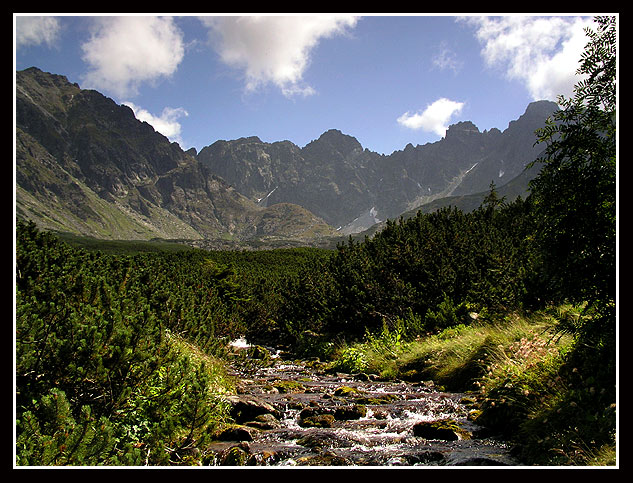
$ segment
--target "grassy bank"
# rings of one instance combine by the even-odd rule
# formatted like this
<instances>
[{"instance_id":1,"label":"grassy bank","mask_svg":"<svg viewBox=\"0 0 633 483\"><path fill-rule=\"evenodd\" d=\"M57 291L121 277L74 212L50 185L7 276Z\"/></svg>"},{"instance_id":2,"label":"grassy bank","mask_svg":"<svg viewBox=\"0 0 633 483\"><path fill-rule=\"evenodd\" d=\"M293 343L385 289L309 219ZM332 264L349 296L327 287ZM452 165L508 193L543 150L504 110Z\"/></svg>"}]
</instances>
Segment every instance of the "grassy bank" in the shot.
<instances>
[{"instance_id":1,"label":"grassy bank","mask_svg":"<svg viewBox=\"0 0 633 483\"><path fill-rule=\"evenodd\" d=\"M449 390L468 392L477 402L477 408L471 415L477 422L517 444L518 455L525 464L542 465L606 466L615 464L615 404L605 403L605 389L600 381L582 375L577 368L570 366L568 355L574 351L574 340L555 331L562 320L581 316L576 307L562 306L554 309L529 315L512 314L493 320L478 320L471 324L452 327L438 334L407 340L397 328L385 329L378 335L367 335L361 343L340 346L335 351L333 367L340 370L376 373L382 377L409 380L431 380Z\"/></svg>"}]
</instances>

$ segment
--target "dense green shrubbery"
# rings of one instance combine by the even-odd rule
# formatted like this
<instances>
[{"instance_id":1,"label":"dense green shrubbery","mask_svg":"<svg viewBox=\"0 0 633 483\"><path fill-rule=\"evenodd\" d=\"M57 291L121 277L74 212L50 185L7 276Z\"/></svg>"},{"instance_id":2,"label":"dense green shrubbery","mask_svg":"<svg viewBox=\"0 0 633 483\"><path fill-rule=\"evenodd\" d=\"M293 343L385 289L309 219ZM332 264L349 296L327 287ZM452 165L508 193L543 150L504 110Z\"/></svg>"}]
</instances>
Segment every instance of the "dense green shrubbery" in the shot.
<instances>
[{"instance_id":1,"label":"dense green shrubbery","mask_svg":"<svg viewBox=\"0 0 633 483\"><path fill-rule=\"evenodd\" d=\"M309 329L318 333L339 334L359 338L367 331L378 331L385 322L406 318L415 325L404 328L408 336L415 336L469 320L468 312L501 311L525 305L531 282L529 277L532 254L530 204L520 199L510 204L486 205L471 214L449 208L430 214L419 214L413 219L388 222L385 229L363 243L353 241L340 245L336 253L315 270L308 271L293 280L294 285L286 292L290 295L285 305L290 332ZM299 327L294 326L296 320L302 321Z\"/></svg>"},{"instance_id":2,"label":"dense green shrubbery","mask_svg":"<svg viewBox=\"0 0 633 483\"><path fill-rule=\"evenodd\" d=\"M180 334L209 354L220 354L222 340L234 335L240 327L233 317L232 303L239 298L239 291L226 271L215 269L194 253L128 256L114 256L74 249L47 233L38 232L32 224L18 223L16 253L16 379L17 455L19 464L160 464L182 458L182 452L202 443L201 431L222 416L221 407L212 395L222 384L210 384L212 371L209 364L193 361L189 351L181 351Z\"/></svg>"},{"instance_id":3,"label":"dense green shrubbery","mask_svg":"<svg viewBox=\"0 0 633 483\"><path fill-rule=\"evenodd\" d=\"M593 92L590 84L581 84L576 98L540 136L548 144L542 175L534 182L532 196L509 203L498 199L493 185L484 205L470 214L450 208L404 220L390 221L381 232L359 244L351 239L334 250L300 249L257 252L182 250L119 254L73 248L30 224L16 224L16 370L17 464L24 465L119 464L184 464L196 460L211 428L226 417L219 395L230 385L214 362L230 339L245 334L251 341L285 343L304 353L338 356L335 368L352 371L374 370L405 375L429 375L441 381L471 385L478 380L488 387L482 420L502 421L510 431L520 430L528 451L550 437L543 431L557 432L569 439L562 451L595 439L601 446L613 439L616 353L615 296L615 105L607 94ZM494 365L489 356L503 345L496 332L470 340L472 321L501 320L511 310L558 306L568 301L581 308L574 317L557 317L556 331L572 336L567 350L512 373L526 357L506 357L512 365L498 365L487 377L478 361ZM600 28L582 66L600 89L613 88L611 37L615 23L599 18ZM431 355L402 354L419 336L447 351ZM510 351L541 350L539 338L518 338L509 344ZM567 429L560 414L569 415L573 407L581 407L582 424ZM540 407L533 394L545 391L547 407ZM564 392L551 382L561 380L566 384ZM460 339L460 349L448 339Z\"/></svg>"}]
</instances>

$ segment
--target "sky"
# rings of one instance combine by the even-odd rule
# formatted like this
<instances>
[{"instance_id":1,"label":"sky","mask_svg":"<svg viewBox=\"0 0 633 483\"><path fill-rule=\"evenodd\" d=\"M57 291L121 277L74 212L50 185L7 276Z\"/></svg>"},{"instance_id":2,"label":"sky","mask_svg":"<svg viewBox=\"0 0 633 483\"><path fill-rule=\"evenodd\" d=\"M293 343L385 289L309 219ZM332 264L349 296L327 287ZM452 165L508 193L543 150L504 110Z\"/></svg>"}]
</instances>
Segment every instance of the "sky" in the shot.
<instances>
[{"instance_id":1,"label":"sky","mask_svg":"<svg viewBox=\"0 0 633 483\"><path fill-rule=\"evenodd\" d=\"M33 66L50 73L63 75L85 89L93 89L133 109L138 120L145 121L186 150L194 146L198 151L214 142L256 135L264 142L289 140L301 148L331 128L355 137L365 149L388 155L407 146L436 142L444 136L448 125L470 120L482 131L493 128L505 130L509 123L522 115L530 102L544 99L556 101L558 95L572 96L581 54L588 40L584 27L596 29L592 17L583 15L534 15L466 16L405 14L363 15L333 14L189 15L151 15L15 14L14 19L14 65L16 72Z\"/></svg>"}]
</instances>

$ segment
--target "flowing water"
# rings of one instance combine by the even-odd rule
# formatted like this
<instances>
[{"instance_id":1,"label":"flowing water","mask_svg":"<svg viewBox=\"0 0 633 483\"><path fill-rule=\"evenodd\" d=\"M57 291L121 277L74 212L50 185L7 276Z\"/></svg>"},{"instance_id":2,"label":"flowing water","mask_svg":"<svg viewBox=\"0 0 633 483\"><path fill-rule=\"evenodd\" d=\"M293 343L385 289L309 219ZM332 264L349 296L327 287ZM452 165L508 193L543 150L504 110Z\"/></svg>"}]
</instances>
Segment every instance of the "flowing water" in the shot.
<instances>
[{"instance_id":1,"label":"flowing water","mask_svg":"<svg viewBox=\"0 0 633 483\"><path fill-rule=\"evenodd\" d=\"M411 383L399 381L378 381L366 375L333 374L325 372L319 365L308 362L289 362L276 358L272 364L264 364L242 357L233 367L238 383L238 395L232 398L233 403L240 401L243 408L250 408L252 415L241 413L240 429L222 437L212 448L215 454L210 464L223 465L277 466L493 466L519 464L511 457L509 444L485 436L485 430L468 420L469 409L462 394L437 390L432 383ZM460 430L441 434L420 436L417 429L424 421L450 420L458 424ZM321 425L311 426L306 422L306 416L321 415Z\"/></svg>"}]
</instances>

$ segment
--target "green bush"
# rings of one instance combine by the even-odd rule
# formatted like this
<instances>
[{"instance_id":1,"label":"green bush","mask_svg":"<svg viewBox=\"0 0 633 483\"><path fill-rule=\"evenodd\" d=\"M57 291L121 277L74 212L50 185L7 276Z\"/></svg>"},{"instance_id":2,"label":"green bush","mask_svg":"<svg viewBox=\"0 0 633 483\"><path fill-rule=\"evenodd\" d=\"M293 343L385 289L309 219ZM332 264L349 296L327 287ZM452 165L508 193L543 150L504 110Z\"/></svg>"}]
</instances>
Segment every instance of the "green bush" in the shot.
<instances>
[{"instance_id":1,"label":"green bush","mask_svg":"<svg viewBox=\"0 0 633 483\"><path fill-rule=\"evenodd\" d=\"M345 347L332 365L332 369L337 371L349 373L361 373L366 371L368 367L368 361L365 352L359 347L351 346L353 347Z\"/></svg>"},{"instance_id":2,"label":"green bush","mask_svg":"<svg viewBox=\"0 0 633 483\"><path fill-rule=\"evenodd\" d=\"M201 348L213 352L219 345L217 334L231 334L230 308L222 299L223 276L198 277L202 273L187 255L116 256L73 249L50 234L40 232L32 225L18 224L16 255L16 457L19 465L174 464L184 461L186 452L204 443L204 428L223 416L219 400L210 387L220 381L211 379L212 372L206 360L191 360L192 351L174 334L183 331Z\"/></svg>"}]
</instances>

